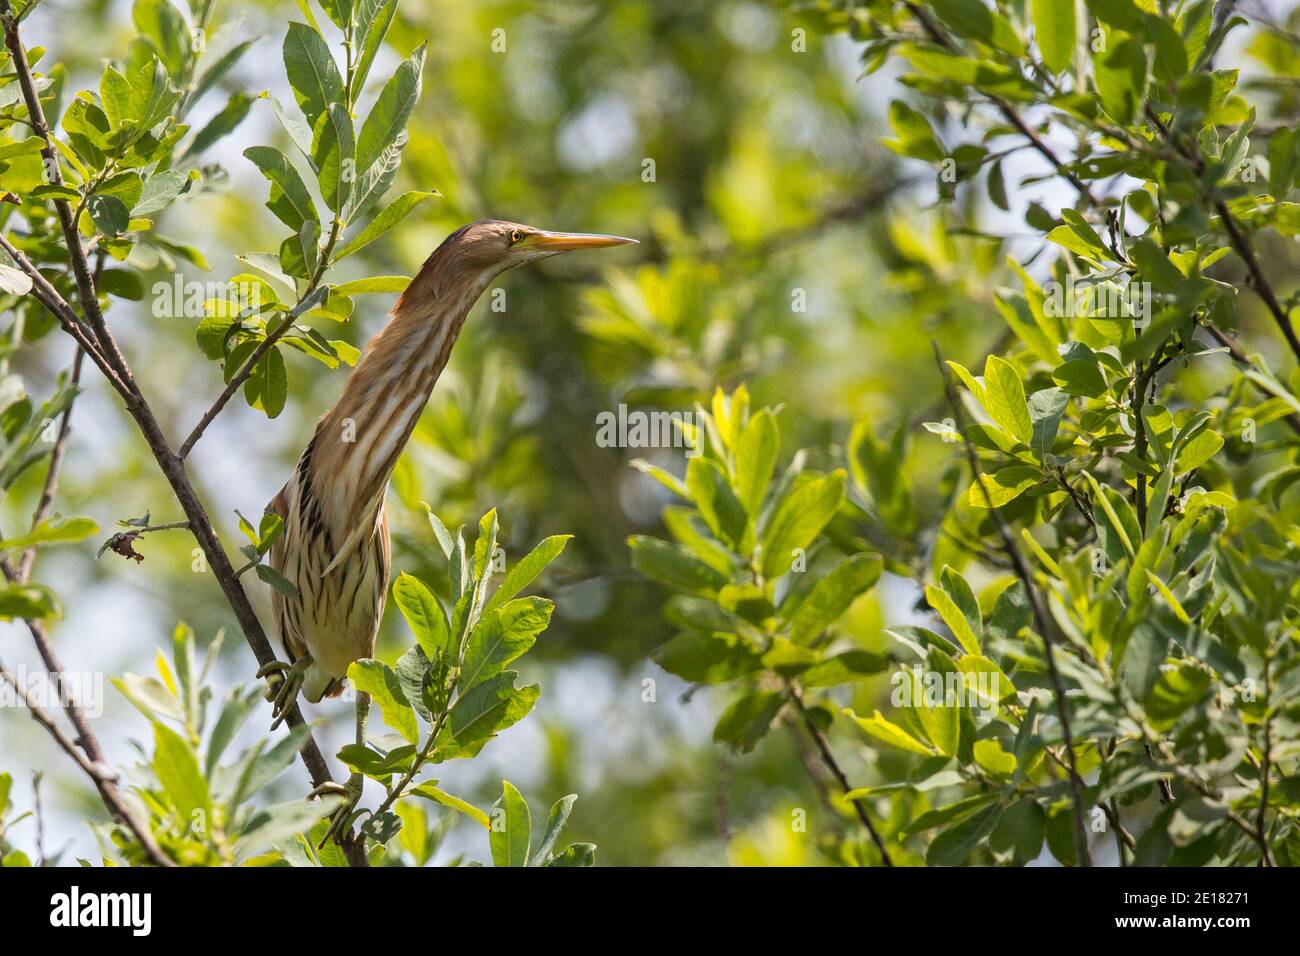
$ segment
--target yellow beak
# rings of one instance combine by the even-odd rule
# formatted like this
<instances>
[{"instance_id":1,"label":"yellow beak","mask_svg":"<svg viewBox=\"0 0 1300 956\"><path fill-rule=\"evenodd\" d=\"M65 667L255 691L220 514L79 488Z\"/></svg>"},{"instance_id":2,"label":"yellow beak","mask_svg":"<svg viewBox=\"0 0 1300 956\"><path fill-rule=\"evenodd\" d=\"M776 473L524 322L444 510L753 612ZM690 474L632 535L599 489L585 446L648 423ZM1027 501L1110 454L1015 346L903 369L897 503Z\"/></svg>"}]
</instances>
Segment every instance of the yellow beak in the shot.
<instances>
[{"instance_id":1,"label":"yellow beak","mask_svg":"<svg viewBox=\"0 0 1300 956\"><path fill-rule=\"evenodd\" d=\"M535 234L527 237L519 244L524 247L530 247L550 252L564 252L615 246L638 243L635 239L609 235L539 231Z\"/></svg>"}]
</instances>

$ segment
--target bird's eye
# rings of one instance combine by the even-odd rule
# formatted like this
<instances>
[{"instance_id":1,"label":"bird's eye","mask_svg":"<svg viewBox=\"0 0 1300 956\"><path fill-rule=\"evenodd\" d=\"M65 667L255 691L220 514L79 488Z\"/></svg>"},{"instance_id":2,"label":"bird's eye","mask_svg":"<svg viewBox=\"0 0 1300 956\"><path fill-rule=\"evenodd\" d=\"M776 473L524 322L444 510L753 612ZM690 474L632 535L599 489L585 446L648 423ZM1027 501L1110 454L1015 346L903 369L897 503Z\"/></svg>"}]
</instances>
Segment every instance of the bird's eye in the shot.
<instances>
[{"instance_id":1,"label":"bird's eye","mask_svg":"<svg viewBox=\"0 0 1300 956\"><path fill-rule=\"evenodd\" d=\"M523 236L522 231L518 229L512 229L509 233L509 240L512 245L517 243L522 240Z\"/></svg>"}]
</instances>

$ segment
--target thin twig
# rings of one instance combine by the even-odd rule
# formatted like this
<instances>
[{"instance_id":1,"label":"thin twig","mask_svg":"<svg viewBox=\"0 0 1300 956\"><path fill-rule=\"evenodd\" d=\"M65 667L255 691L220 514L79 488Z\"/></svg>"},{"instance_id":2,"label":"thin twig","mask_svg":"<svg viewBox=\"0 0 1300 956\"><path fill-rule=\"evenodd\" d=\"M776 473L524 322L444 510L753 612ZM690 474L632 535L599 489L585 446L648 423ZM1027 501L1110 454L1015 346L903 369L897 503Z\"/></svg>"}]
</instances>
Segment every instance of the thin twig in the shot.
<instances>
[{"instance_id":1,"label":"thin twig","mask_svg":"<svg viewBox=\"0 0 1300 956\"><path fill-rule=\"evenodd\" d=\"M32 529L36 528L51 512L70 432L70 417L73 404L71 400L61 416L56 441L52 451L43 489L32 519ZM81 347L77 346L67 387L78 388L85 352ZM36 545L31 545L23 555L19 564L19 574L24 581L29 577L36 557Z\"/></svg>"},{"instance_id":2,"label":"thin twig","mask_svg":"<svg viewBox=\"0 0 1300 956\"><path fill-rule=\"evenodd\" d=\"M0 661L0 678L9 684L23 699L34 720L44 728L64 751L95 784L110 812L131 831L149 859L156 865L165 867L176 866L160 849L148 829L137 822L116 786L115 776L101 762L89 760L66 735L53 718L43 710L36 699Z\"/></svg>"},{"instance_id":3,"label":"thin twig","mask_svg":"<svg viewBox=\"0 0 1300 956\"><path fill-rule=\"evenodd\" d=\"M297 318L315 306L322 297L320 284L329 265L329 261L342 229L342 222L335 215L325 247L320 250L317 265L300 300L286 315L281 325L263 339L206 412L179 448L177 456L183 461L211 423L253 372L258 362L293 328Z\"/></svg>"},{"instance_id":4,"label":"thin twig","mask_svg":"<svg viewBox=\"0 0 1300 956\"><path fill-rule=\"evenodd\" d=\"M1077 175L1065 165L1052 148L1030 127L1019 113L1005 100L995 95L986 94L998 111L1021 135L1025 137L1036 151L1046 159L1059 174L1063 176L1090 205L1101 206L1100 201ZM933 20L928 13L909 0L905 5L935 43L951 52L958 52L956 44Z\"/></svg>"},{"instance_id":5,"label":"thin twig","mask_svg":"<svg viewBox=\"0 0 1300 956\"><path fill-rule=\"evenodd\" d=\"M1261 866L1274 866L1267 830L1267 814L1270 796L1270 779L1272 767L1272 727L1273 711L1271 662L1272 652L1271 647L1263 660L1263 676L1266 706L1263 723L1263 742L1260 767L1261 785L1260 803L1257 814L1256 827L1256 838L1262 853Z\"/></svg>"},{"instance_id":6,"label":"thin twig","mask_svg":"<svg viewBox=\"0 0 1300 956\"><path fill-rule=\"evenodd\" d=\"M962 433L962 443L972 475L973 483L980 488L999 535L1030 602L1036 629L1043 641L1049 677L1055 693L1058 718L1061 724L1068 768L1067 776L1073 799L1076 849L1081 865L1091 866L1084 820L1083 783L1078 771L1064 685L1055 661L1054 652L1056 643L1049 612L1044 608L1033 582L1031 571L993 500L982 474L974 448ZM961 432L963 415L959 399L955 392L937 344L933 343L934 350L957 429Z\"/></svg>"},{"instance_id":7,"label":"thin twig","mask_svg":"<svg viewBox=\"0 0 1300 956\"><path fill-rule=\"evenodd\" d=\"M824 763L845 795L853 789L846 775L835 758L823 733L813 721L804 704L798 686L792 681L787 681L789 696L815 745ZM878 850L885 866L893 867L894 863L882 838L874 825L861 800L852 800L851 803L859 820L867 831Z\"/></svg>"},{"instance_id":8,"label":"thin twig","mask_svg":"<svg viewBox=\"0 0 1300 956\"><path fill-rule=\"evenodd\" d=\"M39 300L59 318L64 328L82 346L120 395L192 526L198 542L260 666L276 661L275 653L216 533L208 514L186 473L183 461L172 450L149 403L145 399L100 310L84 251L67 201L54 200L60 219L82 309L94 332L94 341L90 340L72 308L25 257L12 256L16 249L0 235L0 243L31 278ZM37 135L42 139L52 182L62 183L61 173L9 0L0 0L0 15L22 94ZM314 738L308 734L299 753L316 787L334 782L328 766ZM363 851L345 845L350 865L367 866ZM296 703L287 714L288 723L295 727L305 723Z\"/></svg>"}]
</instances>

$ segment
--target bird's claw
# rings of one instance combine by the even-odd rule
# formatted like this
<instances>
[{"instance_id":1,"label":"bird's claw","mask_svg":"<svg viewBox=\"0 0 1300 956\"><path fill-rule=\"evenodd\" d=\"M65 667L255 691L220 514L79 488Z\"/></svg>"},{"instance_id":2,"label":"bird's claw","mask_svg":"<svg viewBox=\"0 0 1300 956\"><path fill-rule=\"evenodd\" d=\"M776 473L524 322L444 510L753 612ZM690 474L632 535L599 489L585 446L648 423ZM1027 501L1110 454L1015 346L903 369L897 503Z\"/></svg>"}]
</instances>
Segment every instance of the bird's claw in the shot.
<instances>
[{"instance_id":1,"label":"bird's claw","mask_svg":"<svg viewBox=\"0 0 1300 956\"><path fill-rule=\"evenodd\" d=\"M317 786L309 795L309 799L326 795L338 795L344 797L345 802L337 808L330 818L330 826L317 846L318 851L331 841L342 845L344 839L350 832L354 817L354 812L362 794L363 776L355 773L350 776L346 786L332 781Z\"/></svg>"},{"instance_id":2,"label":"bird's claw","mask_svg":"<svg viewBox=\"0 0 1300 956\"><path fill-rule=\"evenodd\" d=\"M275 730L285 719L294 706L311 659L306 657L289 664L276 660L264 665L257 672L255 676L268 679L269 687L265 698L273 704L273 718L271 730Z\"/></svg>"}]
</instances>

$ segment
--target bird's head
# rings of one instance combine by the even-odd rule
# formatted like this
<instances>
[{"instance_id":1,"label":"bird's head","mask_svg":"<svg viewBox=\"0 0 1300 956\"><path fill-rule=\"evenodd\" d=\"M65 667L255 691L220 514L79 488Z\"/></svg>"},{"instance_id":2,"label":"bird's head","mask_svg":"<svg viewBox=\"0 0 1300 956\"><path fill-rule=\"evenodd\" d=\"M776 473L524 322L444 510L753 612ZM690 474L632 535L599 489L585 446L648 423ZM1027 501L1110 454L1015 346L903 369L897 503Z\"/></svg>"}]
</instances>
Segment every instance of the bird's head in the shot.
<instances>
[{"instance_id":1,"label":"bird's head","mask_svg":"<svg viewBox=\"0 0 1300 956\"><path fill-rule=\"evenodd\" d=\"M637 240L612 235L554 232L519 223L501 220L481 220L463 227L444 241L440 250L445 252L450 264L495 275L508 269L562 253L632 244Z\"/></svg>"}]
</instances>

